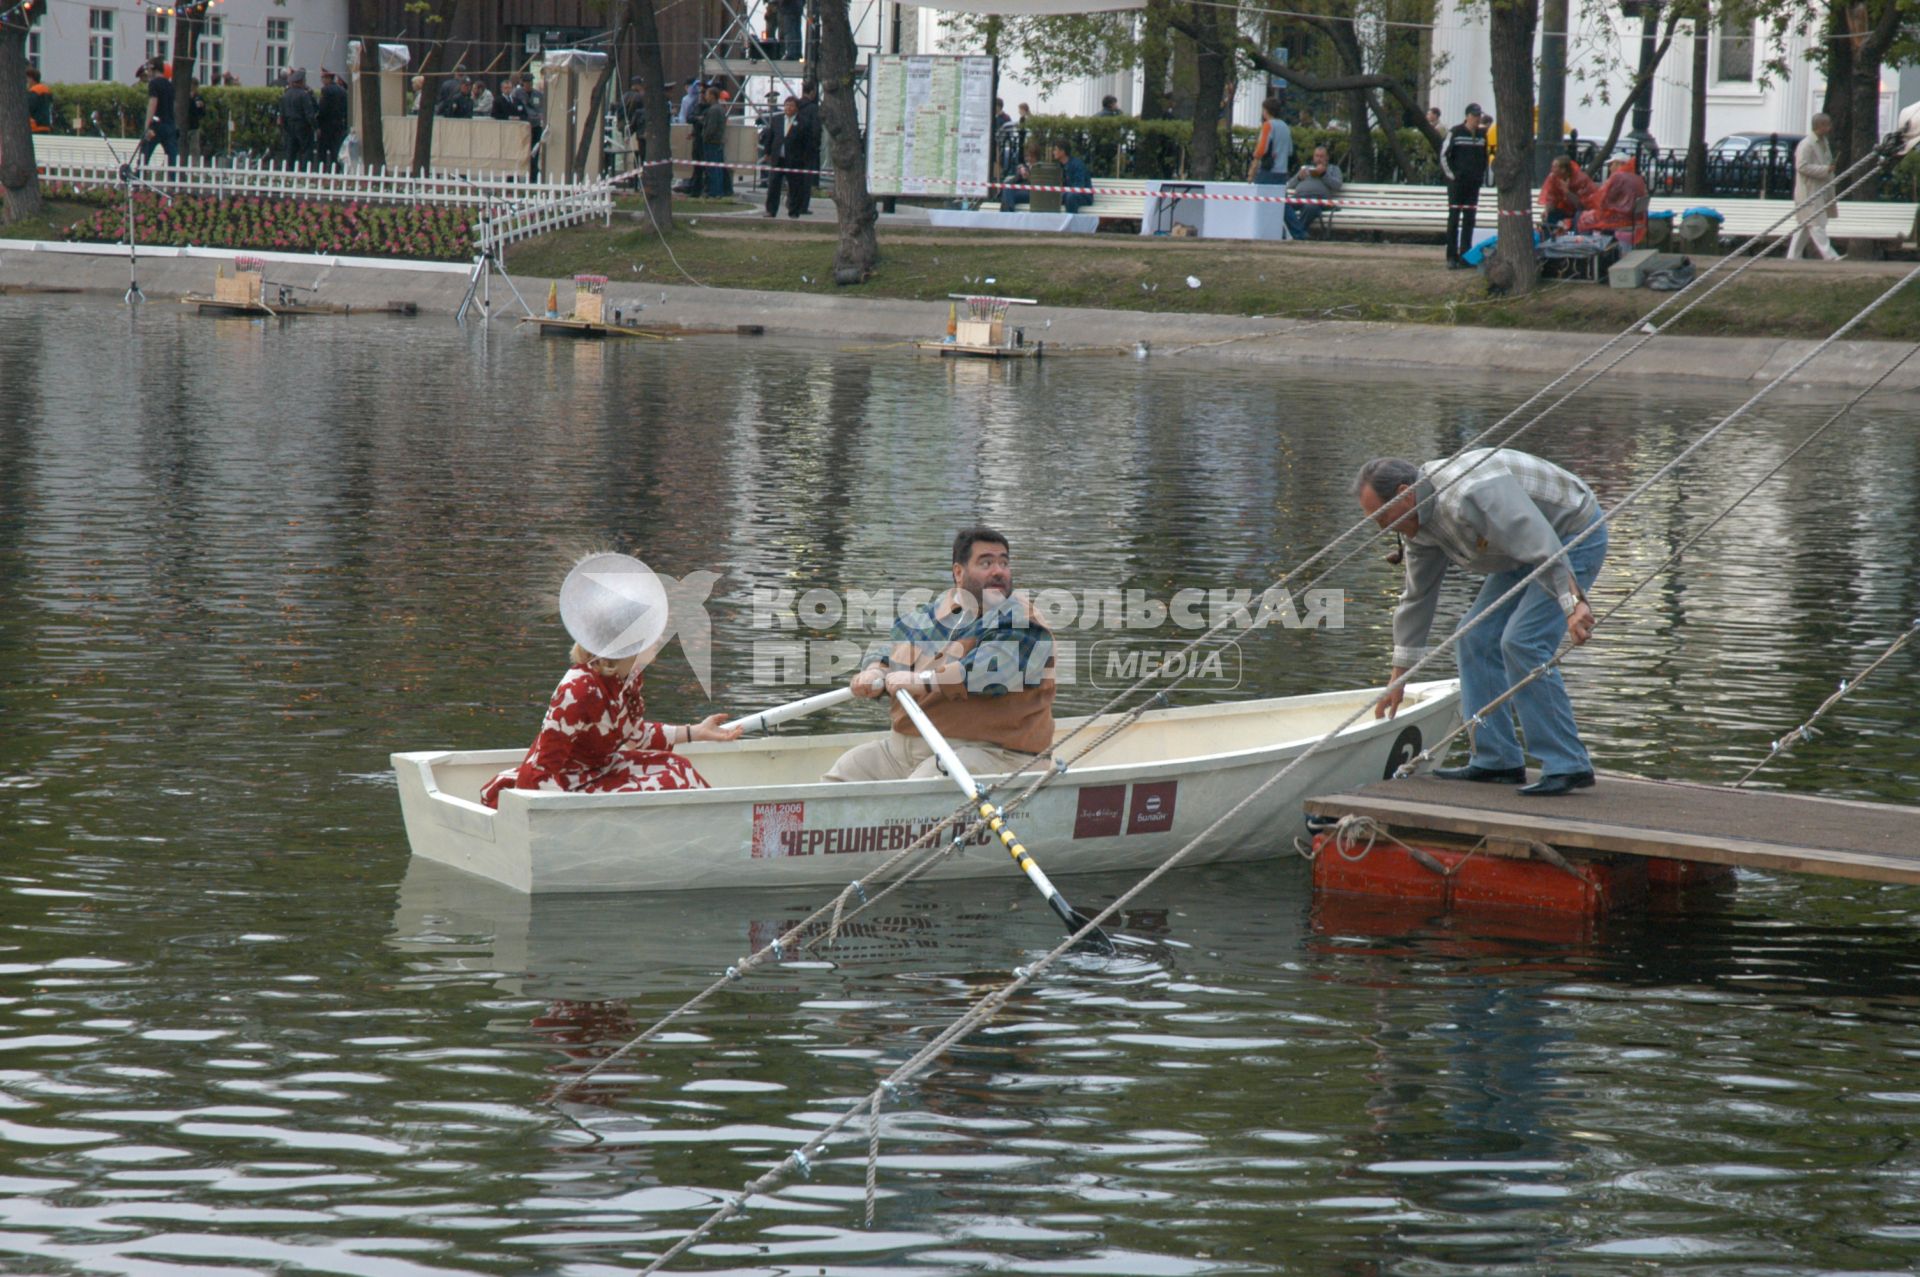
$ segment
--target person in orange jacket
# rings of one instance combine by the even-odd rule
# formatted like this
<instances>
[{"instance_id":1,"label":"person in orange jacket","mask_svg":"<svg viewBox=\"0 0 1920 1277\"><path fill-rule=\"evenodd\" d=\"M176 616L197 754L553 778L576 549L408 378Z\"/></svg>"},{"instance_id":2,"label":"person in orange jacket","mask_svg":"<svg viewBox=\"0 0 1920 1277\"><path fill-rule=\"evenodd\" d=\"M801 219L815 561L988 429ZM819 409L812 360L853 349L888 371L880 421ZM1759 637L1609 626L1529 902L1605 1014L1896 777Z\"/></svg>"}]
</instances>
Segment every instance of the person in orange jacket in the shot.
<instances>
[{"instance_id":1,"label":"person in orange jacket","mask_svg":"<svg viewBox=\"0 0 1920 1277\"><path fill-rule=\"evenodd\" d=\"M53 92L43 83L38 69L30 66L26 69L30 129L32 133L51 133L53 129Z\"/></svg>"}]
</instances>

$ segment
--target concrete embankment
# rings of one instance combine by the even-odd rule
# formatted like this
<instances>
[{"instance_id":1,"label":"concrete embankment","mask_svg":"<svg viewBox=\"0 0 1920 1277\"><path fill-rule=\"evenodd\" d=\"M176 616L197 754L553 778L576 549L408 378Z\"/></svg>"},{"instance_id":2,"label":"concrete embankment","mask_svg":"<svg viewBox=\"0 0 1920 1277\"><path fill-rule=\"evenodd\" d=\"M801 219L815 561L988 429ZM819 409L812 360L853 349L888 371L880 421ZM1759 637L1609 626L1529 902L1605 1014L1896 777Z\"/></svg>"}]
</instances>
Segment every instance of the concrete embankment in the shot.
<instances>
[{"instance_id":1,"label":"concrete embankment","mask_svg":"<svg viewBox=\"0 0 1920 1277\"><path fill-rule=\"evenodd\" d=\"M1595 334L1046 307L1037 309L1027 324L1028 337L1058 350L1133 354L1144 342L1151 358L1254 366L1311 365L1443 374L1511 373L1535 385L1593 353L1608 340ZM839 295L771 293L677 285L629 283L615 279L608 287L609 303L652 324L710 328L760 324L771 337L839 343L890 343L943 331L949 304ZM257 253L270 261L269 279L316 290L321 301L371 308L411 302L425 322L451 318L468 290L469 270L457 264L410 264ZM1688 381L1766 384L1817 344L1803 340L1664 336L1648 340L1607 375ZM127 289L129 270L125 251L108 246L48 245L0 240L0 289L71 288L116 299ZM188 293L210 293L215 266L237 255L223 250L149 249L139 255L137 277L149 300L169 303ZM1887 342L1838 342L1794 377L1795 385L1836 391L1861 387L1903 359L1911 347ZM1890 375L1883 391L1920 392L1920 360ZM496 316L519 313L507 286L495 278L490 291ZM543 305L550 279L515 278L521 293L535 306ZM1603 367L1639 338L1621 339L1589 368Z\"/></svg>"}]
</instances>

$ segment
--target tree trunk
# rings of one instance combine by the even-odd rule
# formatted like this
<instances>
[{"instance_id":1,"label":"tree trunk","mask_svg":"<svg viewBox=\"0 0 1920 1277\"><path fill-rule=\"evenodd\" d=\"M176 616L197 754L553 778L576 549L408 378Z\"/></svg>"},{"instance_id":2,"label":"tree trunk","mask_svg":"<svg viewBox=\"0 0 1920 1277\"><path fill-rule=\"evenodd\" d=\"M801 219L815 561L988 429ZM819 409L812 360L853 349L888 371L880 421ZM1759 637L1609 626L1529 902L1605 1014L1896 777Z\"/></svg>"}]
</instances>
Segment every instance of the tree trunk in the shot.
<instances>
[{"instance_id":1,"label":"tree trunk","mask_svg":"<svg viewBox=\"0 0 1920 1277\"><path fill-rule=\"evenodd\" d=\"M410 172L422 175L431 172L432 150L438 95L434 77L443 47L438 40L427 45L416 74L422 77L415 131L414 145Z\"/></svg>"},{"instance_id":2,"label":"tree trunk","mask_svg":"<svg viewBox=\"0 0 1920 1277\"><path fill-rule=\"evenodd\" d=\"M381 67L378 30L379 7L375 0L353 0L351 24L354 31L359 33L362 45L361 62L355 81L355 90L359 96L361 124L361 161L368 170L383 168L387 162L384 141L380 71Z\"/></svg>"},{"instance_id":3,"label":"tree trunk","mask_svg":"<svg viewBox=\"0 0 1920 1277\"><path fill-rule=\"evenodd\" d=\"M1222 14L1213 7L1201 7L1196 15L1193 33L1196 63L1196 88L1192 116L1192 130L1188 153L1189 173L1194 180L1205 181L1214 179L1218 160L1220 121L1228 77L1228 49L1221 37Z\"/></svg>"},{"instance_id":4,"label":"tree trunk","mask_svg":"<svg viewBox=\"0 0 1920 1277\"><path fill-rule=\"evenodd\" d=\"M1398 172L1401 183L1414 181L1415 170L1411 159L1406 153L1398 137L1399 120L1389 117L1382 104L1377 93L1366 89L1365 96L1369 106L1379 123L1388 148Z\"/></svg>"},{"instance_id":5,"label":"tree trunk","mask_svg":"<svg viewBox=\"0 0 1920 1277\"><path fill-rule=\"evenodd\" d=\"M831 143L835 181L833 195L839 231L833 265L835 284L846 285L862 282L872 274L880 259L876 235L877 209L868 189L863 142L855 97L855 68L857 51L847 9L848 0L819 0L821 119Z\"/></svg>"},{"instance_id":6,"label":"tree trunk","mask_svg":"<svg viewBox=\"0 0 1920 1277\"><path fill-rule=\"evenodd\" d=\"M1827 28L1827 45L1826 86L1822 109L1832 120L1830 143L1835 154L1836 172L1848 164L1847 150L1852 136L1852 120L1854 60L1854 42L1848 38L1847 4L1835 3L1830 6Z\"/></svg>"},{"instance_id":7,"label":"tree trunk","mask_svg":"<svg viewBox=\"0 0 1920 1277\"><path fill-rule=\"evenodd\" d=\"M44 205L38 179L28 110L26 42L27 32L23 21L0 21L0 222L12 222L43 215Z\"/></svg>"},{"instance_id":8,"label":"tree trunk","mask_svg":"<svg viewBox=\"0 0 1920 1277\"><path fill-rule=\"evenodd\" d=\"M1142 94L1139 114L1141 119L1162 119L1171 118L1167 86L1171 47L1167 17L1167 0L1148 0L1143 14L1139 49L1142 75Z\"/></svg>"},{"instance_id":9,"label":"tree trunk","mask_svg":"<svg viewBox=\"0 0 1920 1277\"><path fill-rule=\"evenodd\" d=\"M1344 170L1349 180L1370 181L1375 179L1374 151L1368 121L1368 91L1364 85L1351 84L1344 90L1349 136L1348 150ZM1313 24L1322 30L1336 49L1343 71L1349 80L1365 75L1364 57L1350 13L1345 20L1330 20Z\"/></svg>"},{"instance_id":10,"label":"tree trunk","mask_svg":"<svg viewBox=\"0 0 1920 1277\"><path fill-rule=\"evenodd\" d=\"M629 20L635 32L637 65L646 99L645 134L645 155L649 164L640 178L649 214L662 231L672 228L672 164L659 162L670 159L671 135L671 110L665 83L662 51L657 28L655 0L629 0Z\"/></svg>"},{"instance_id":11,"label":"tree trunk","mask_svg":"<svg viewBox=\"0 0 1920 1277\"><path fill-rule=\"evenodd\" d=\"M1531 292L1537 283L1538 271L1533 234L1532 199L1533 133L1524 123L1533 121L1534 95L1533 47L1538 20L1538 0L1490 0L1490 66L1498 119L1510 122L1493 163L1498 211L1498 240L1489 277L1496 290L1515 295Z\"/></svg>"},{"instance_id":12,"label":"tree trunk","mask_svg":"<svg viewBox=\"0 0 1920 1277\"><path fill-rule=\"evenodd\" d=\"M196 65L197 47L200 22L186 15L176 12L174 19L172 55L173 80L176 90L174 102L176 126L182 147L186 146L190 131L191 106Z\"/></svg>"},{"instance_id":13,"label":"tree trunk","mask_svg":"<svg viewBox=\"0 0 1920 1277\"><path fill-rule=\"evenodd\" d=\"M1684 190L1689 197L1699 198L1707 195L1706 146L1707 99L1709 67L1709 41L1712 13L1710 0L1699 0L1692 36L1692 75L1690 91L1690 124Z\"/></svg>"}]
</instances>

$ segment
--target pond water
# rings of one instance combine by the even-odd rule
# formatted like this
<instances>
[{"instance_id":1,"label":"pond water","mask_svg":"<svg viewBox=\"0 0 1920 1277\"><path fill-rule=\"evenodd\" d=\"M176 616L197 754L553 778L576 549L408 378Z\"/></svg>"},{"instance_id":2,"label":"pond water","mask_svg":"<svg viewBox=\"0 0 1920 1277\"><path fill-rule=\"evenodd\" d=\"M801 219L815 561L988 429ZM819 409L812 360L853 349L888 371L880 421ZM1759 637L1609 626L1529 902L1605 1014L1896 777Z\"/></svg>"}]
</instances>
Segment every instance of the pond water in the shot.
<instances>
[{"instance_id":1,"label":"pond water","mask_svg":"<svg viewBox=\"0 0 1920 1277\"><path fill-rule=\"evenodd\" d=\"M746 710L797 694L756 685L754 591L937 586L954 527L981 518L1009 533L1024 586L1175 592L1259 588L1351 522L1351 474L1372 453L1437 456L1483 429L1534 386L1101 359L999 369L772 341L584 346L421 318L264 325L77 301L0 297L0 1271L42 1273L603 1274L635 1270L945 1026L968 1001L1053 945L1058 930L1016 877L909 890L863 920L828 960L756 974L558 1112L551 1091L820 900L783 894L528 899L410 861L386 757L395 749L524 745L566 658L550 598L572 557L589 548L633 548L671 575L712 572L713 704ZM1128 913L1129 956L1054 970L885 1112L873 1227L864 1226L865 1131L675 1265L724 1272L1337 1273L1896 1272L1920 1265L1920 1019L1914 890L1747 873L1721 898L1590 927L1383 915L1311 901L1299 861L1173 873ZM1871 400L1630 603L1568 672L1600 765L1712 782L1733 779L1920 614L1912 400ZM1596 597L1607 606L1786 453L1833 405L1796 397L1770 404L1621 516ZM1614 380L1556 412L1524 440L1617 500L1745 395ZM1902 654L1761 779L1788 788L1912 802L1920 769L1914 662ZM1226 695L1286 695L1379 681L1397 577L1373 549L1335 573L1345 624L1254 635ZM711 703L673 652L648 679L652 708L678 722ZM1092 666L1060 695L1064 711L1105 700ZM1075 902L1099 904L1128 884L1076 878ZM842 622L805 635L832 648L867 636Z\"/></svg>"}]
</instances>

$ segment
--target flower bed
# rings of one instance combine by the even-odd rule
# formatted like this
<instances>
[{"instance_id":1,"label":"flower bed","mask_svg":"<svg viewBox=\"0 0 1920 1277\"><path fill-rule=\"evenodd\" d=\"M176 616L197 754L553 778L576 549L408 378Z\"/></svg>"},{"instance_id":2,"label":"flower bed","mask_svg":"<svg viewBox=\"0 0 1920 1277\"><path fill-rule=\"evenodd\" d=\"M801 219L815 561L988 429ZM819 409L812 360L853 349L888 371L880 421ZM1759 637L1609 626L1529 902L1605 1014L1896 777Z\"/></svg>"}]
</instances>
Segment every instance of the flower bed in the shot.
<instances>
[{"instance_id":1,"label":"flower bed","mask_svg":"<svg viewBox=\"0 0 1920 1277\"><path fill-rule=\"evenodd\" d=\"M169 203L143 192L135 197L133 212L138 244L219 247L436 260L466 260L474 255L473 211L465 208L275 200L253 197L224 200L208 196L177 196ZM83 242L122 242L125 237L125 204L114 203L69 226L66 239Z\"/></svg>"}]
</instances>

